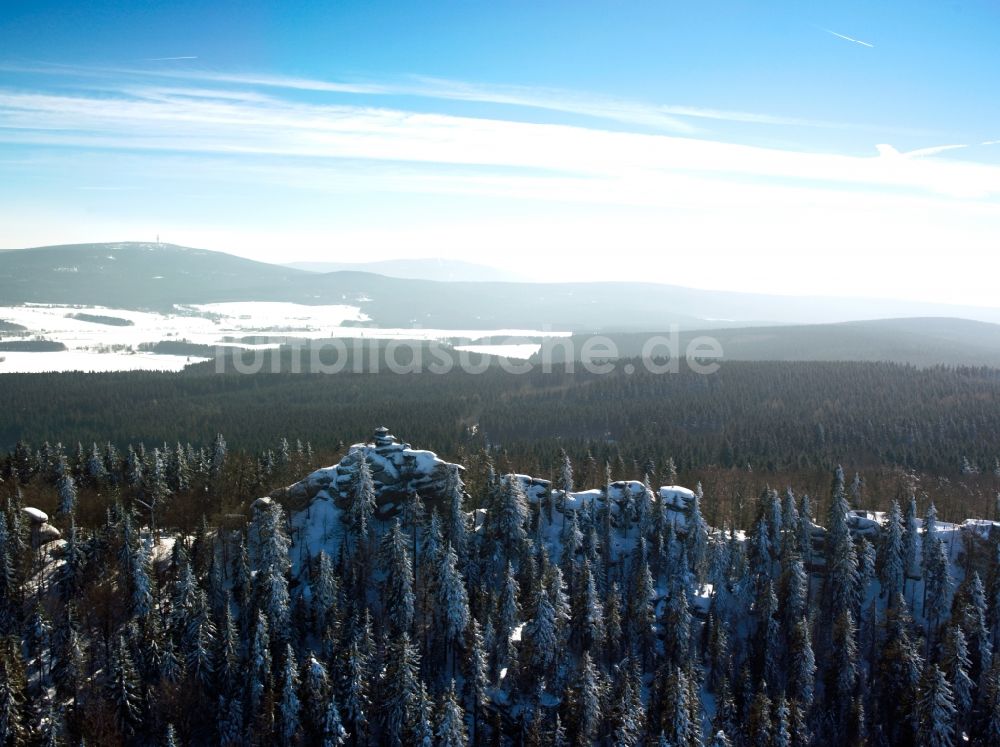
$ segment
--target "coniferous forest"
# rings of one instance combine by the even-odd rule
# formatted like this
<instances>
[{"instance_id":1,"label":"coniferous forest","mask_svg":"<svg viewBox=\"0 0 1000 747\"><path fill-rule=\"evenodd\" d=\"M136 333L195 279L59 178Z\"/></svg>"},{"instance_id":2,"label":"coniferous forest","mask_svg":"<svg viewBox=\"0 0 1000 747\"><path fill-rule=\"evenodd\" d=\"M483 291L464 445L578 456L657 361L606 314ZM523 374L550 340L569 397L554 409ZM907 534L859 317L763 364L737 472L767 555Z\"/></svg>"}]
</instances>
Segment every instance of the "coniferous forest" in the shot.
<instances>
[{"instance_id":1,"label":"coniferous forest","mask_svg":"<svg viewBox=\"0 0 1000 747\"><path fill-rule=\"evenodd\" d=\"M448 479L423 491L386 495L379 451L369 444L317 453L310 441L279 439L270 448L241 450L219 435L202 445L17 443L4 460L0 526L0 733L7 744L697 745L1000 744L1000 532L993 522L944 522L928 479L903 469L883 483L834 467L818 492L766 486L740 500L740 512L694 480L691 492L678 487L697 473L673 459L577 458L562 450L533 478L511 475L513 456L496 447L465 451L465 470L446 462ZM311 497L279 488L336 459L351 466L349 480ZM746 490L763 478L748 470L715 467L738 477L715 483ZM963 475L935 484L987 485L967 458Z\"/></svg>"}]
</instances>

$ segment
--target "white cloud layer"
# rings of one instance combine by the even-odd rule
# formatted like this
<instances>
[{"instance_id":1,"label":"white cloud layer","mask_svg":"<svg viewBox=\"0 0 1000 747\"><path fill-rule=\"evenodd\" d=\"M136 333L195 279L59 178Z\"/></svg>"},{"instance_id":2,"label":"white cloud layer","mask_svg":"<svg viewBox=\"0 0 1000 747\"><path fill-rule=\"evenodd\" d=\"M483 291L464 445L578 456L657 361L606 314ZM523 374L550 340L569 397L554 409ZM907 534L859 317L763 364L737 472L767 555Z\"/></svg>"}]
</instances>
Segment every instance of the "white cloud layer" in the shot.
<instances>
[{"instance_id":1,"label":"white cloud layer","mask_svg":"<svg viewBox=\"0 0 1000 747\"><path fill-rule=\"evenodd\" d=\"M968 278L963 289L941 287L940 252L971 258L993 249L1000 226L1000 166L951 157L966 144L934 145L904 153L884 144L863 155L730 143L695 128L691 121L830 128L838 124L712 109L649 105L521 87L492 87L413 77L406 83L331 83L274 76L202 72L66 70L70 85L45 90L0 86L0 143L25 152L63 151L88 192L143 191L184 169L193 180L270 189L291 208L301 191L369 196L373 205L385 202L377 227L311 215L292 228L277 222L244 225L195 221L172 218L171 227L197 244L265 256L265 243L290 234L315 253L332 244L383 255L404 246L412 253L462 257L474 245L519 263L530 256L541 273L566 273L562 250L572 247L578 260L572 272L586 276L649 276L630 267L607 269L607 250L622 246L625 255L656 270L653 279L706 286L811 292L837 292L816 279L818 262L856 260L875 270L907 277L906 287L891 295L992 304L992 291ZM573 124L517 120L510 113L472 116L402 106L399 96L495 104L572 114L586 118ZM24 245L39 229L27 226L23 202L17 210L0 211L7 233L0 245ZM106 154L128 185L95 185L94 152ZM434 200L420 222L391 210L399 194ZM842 292L876 293L878 278L869 272ZM106 205L101 217L80 218L79 227L115 225ZM595 127L593 119L634 126L635 132ZM116 225L137 223L136 215L121 216ZM0 162L0 174L17 166Z\"/></svg>"}]
</instances>

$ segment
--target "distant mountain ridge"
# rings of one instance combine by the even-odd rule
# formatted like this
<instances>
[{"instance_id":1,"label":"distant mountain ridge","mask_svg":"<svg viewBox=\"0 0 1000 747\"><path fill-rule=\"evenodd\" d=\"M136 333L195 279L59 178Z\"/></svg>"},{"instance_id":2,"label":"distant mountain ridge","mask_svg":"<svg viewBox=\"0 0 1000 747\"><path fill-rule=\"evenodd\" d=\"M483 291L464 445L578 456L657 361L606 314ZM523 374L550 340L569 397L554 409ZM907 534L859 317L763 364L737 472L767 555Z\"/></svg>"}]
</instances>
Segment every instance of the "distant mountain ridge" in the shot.
<instances>
[{"instance_id":1,"label":"distant mountain ridge","mask_svg":"<svg viewBox=\"0 0 1000 747\"><path fill-rule=\"evenodd\" d=\"M123 308L169 310L175 305L235 301L283 301L307 304L347 304L359 306L378 326L456 329L550 329L580 332L639 332L667 330L673 324L689 330L857 321L887 317L958 317L993 323L1000 322L1000 309L895 302L883 300L787 297L703 290L651 283L627 282L553 283L443 281L395 278L368 272L346 271L319 273L251 260L224 253L157 243L119 242L7 250L0 255L0 305L43 303L94 305Z\"/></svg>"},{"instance_id":2,"label":"distant mountain ridge","mask_svg":"<svg viewBox=\"0 0 1000 747\"><path fill-rule=\"evenodd\" d=\"M963 319L936 317L929 318L886 319L816 325L797 325L695 330L685 331L678 336L678 347L682 357L690 341L700 336L707 336L718 342L723 352L723 361L858 361L879 362L888 361L924 367L939 365L1000 367L1000 325ZM666 347L643 351L650 337L649 333L610 334L620 358L641 357L646 352L655 357L665 357ZM586 336L574 338L573 350L579 354ZM557 345L553 344L556 360L564 360Z\"/></svg>"},{"instance_id":3,"label":"distant mountain ridge","mask_svg":"<svg viewBox=\"0 0 1000 747\"><path fill-rule=\"evenodd\" d=\"M454 260L436 258L408 259L399 259L368 262L299 262L285 263L286 267L312 272L325 273L344 271L367 272L394 278L454 282L458 281L473 282L525 282L529 280L517 274L486 265Z\"/></svg>"}]
</instances>

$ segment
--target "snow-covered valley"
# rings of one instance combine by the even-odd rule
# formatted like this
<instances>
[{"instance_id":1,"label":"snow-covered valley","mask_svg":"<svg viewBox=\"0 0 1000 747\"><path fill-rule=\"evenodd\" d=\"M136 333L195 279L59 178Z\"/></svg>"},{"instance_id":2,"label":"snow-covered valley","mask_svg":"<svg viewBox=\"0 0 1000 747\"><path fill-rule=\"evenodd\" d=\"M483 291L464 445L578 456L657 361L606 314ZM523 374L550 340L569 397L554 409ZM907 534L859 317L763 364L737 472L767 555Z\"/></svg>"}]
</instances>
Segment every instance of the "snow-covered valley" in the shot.
<instances>
[{"instance_id":1,"label":"snow-covered valley","mask_svg":"<svg viewBox=\"0 0 1000 747\"><path fill-rule=\"evenodd\" d=\"M219 349L240 348L248 350L274 348L283 340L304 341L337 338L371 340L405 340L455 342L458 351L526 359L539 350L541 337L568 336L568 332L516 329L485 329L451 330L412 328L380 328L366 325L368 318L357 305L308 305L279 302L236 302L176 306L173 314L102 307L30 304L0 307L0 322L7 322L7 329L0 323L0 373L62 371L180 370L187 365L210 359L203 349L191 355L154 353L147 348L161 342L187 343ZM61 344L65 350L11 350L9 345L40 340ZM486 340L479 344L459 344Z\"/></svg>"}]
</instances>

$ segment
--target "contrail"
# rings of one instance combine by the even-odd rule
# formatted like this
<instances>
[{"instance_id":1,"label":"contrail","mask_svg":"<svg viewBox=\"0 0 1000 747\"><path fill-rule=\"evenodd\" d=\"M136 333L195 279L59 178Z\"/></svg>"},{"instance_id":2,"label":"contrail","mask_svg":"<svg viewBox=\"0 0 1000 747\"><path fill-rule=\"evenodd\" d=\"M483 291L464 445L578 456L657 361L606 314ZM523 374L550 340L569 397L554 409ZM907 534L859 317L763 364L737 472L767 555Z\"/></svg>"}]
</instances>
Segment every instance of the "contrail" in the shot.
<instances>
[{"instance_id":1,"label":"contrail","mask_svg":"<svg viewBox=\"0 0 1000 747\"><path fill-rule=\"evenodd\" d=\"M191 60L198 59L198 56L174 56L172 57L146 58L145 57L145 61L164 61L187 60Z\"/></svg>"},{"instance_id":2,"label":"contrail","mask_svg":"<svg viewBox=\"0 0 1000 747\"><path fill-rule=\"evenodd\" d=\"M874 44L850 37L828 29L822 29L832 35L841 39L849 41L870 48L874 48Z\"/></svg>"}]
</instances>

